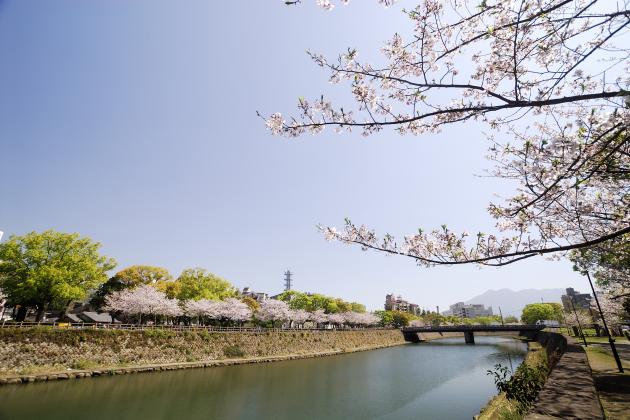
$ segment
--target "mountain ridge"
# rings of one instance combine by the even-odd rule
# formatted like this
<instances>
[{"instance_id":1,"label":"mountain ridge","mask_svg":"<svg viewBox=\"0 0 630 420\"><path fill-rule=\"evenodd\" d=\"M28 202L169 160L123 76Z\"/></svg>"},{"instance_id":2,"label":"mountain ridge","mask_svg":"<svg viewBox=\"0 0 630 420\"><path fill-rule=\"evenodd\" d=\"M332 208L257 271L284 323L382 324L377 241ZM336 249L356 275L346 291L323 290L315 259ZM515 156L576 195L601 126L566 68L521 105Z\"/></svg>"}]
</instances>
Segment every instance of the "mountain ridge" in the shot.
<instances>
[{"instance_id":1,"label":"mountain ridge","mask_svg":"<svg viewBox=\"0 0 630 420\"><path fill-rule=\"evenodd\" d=\"M486 306L492 306L494 314L499 314L499 306L504 316L513 315L519 318L521 314L524 306L531 303L540 303L541 301L547 303L555 302L560 303L562 294L565 294L565 289L524 289L515 291L508 288L502 288L500 289L491 289L466 301L467 304L483 304Z\"/></svg>"}]
</instances>

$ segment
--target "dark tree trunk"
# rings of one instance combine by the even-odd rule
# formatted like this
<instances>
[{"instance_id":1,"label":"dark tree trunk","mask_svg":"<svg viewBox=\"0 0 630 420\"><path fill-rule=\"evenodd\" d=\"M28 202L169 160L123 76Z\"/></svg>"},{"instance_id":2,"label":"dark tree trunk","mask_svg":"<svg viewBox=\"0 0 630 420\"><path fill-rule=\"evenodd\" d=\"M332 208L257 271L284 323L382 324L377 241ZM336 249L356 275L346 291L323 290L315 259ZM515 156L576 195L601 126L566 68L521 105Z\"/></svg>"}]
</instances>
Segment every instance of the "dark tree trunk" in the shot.
<instances>
[{"instance_id":1,"label":"dark tree trunk","mask_svg":"<svg viewBox=\"0 0 630 420\"><path fill-rule=\"evenodd\" d=\"M36 314L36 318L35 321L38 322L42 321L42 320L44 316L48 305L46 304L44 305L38 305Z\"/></svg>"},{"instance_id":2,"label":"dark tree trunk","mask_svg":"<svg viewBox=\"0 0 630 420\"><path fill-rule=\"evenodd\" d=\"M16 317L15 316L16 321L20 321L20 322L25 320L28 311L28 307L24 306L19 306Z\"/></svg>"}]
</instances>

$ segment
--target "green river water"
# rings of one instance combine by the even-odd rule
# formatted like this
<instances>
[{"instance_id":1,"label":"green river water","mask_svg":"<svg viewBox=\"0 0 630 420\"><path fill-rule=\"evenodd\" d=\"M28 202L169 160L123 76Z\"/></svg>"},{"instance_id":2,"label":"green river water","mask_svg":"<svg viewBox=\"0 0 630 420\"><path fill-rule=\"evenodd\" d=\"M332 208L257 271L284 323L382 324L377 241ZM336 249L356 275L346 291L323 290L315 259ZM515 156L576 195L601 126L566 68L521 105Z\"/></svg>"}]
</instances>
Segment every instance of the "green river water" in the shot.
<instances>
[{"instance_id":1,"label":"green river water","mask_svg":"<svg viewBox=\"0 0 630 420\"><path fill-rule=\"evenodd\" d=\"M496 392L492 379L486 372L499 362L516 368L526 354L526 345L516 340L497 337L475 337L476 345L465 345L462 337L329 357L269 363L139 374L0 387L0 420L78 420L255 419L388 419L471 419Z\"/></svg>"}]
</instances>

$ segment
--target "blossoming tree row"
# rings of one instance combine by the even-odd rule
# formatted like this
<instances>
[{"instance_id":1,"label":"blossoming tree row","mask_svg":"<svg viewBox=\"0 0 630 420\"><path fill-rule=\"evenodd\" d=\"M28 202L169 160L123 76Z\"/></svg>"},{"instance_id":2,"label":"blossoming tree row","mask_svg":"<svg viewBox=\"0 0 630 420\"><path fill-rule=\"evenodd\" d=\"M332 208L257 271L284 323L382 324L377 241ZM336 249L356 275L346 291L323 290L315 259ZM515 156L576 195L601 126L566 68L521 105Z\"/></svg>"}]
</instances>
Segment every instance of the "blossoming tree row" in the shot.
<instances>
[{"instance_id":1,"label":"blossoming tree row","mask_svg":"<svg viewBox=\"0 0 630 420\"><path fill-rule=\"evenodd\" d=\"M212 323L218 323L225 326L230 325L241 325L246 322L256 322L260 324L268 324L274 327L284 325L303 327L308 323L312 326L332 325L340 327L345 326L355 327L376 325L381 319L377 316L369 313L347 312L327 314L322 310L311 312L300 309L291 309L287 303L283 301L270 299L261 302L259 307L254 310L244 302L236 298L228 298L224 300L215 300L205 299L180 301L169 297L163 292L149 285L142 285L135 288L114 292L106 296L104 309L109 311L113 314L121 314L128 317L135 317L140 323L149 318L155 322L159 320L166 322L185 317L200 325L208 325Z\"/></svg>"}]
</instances>

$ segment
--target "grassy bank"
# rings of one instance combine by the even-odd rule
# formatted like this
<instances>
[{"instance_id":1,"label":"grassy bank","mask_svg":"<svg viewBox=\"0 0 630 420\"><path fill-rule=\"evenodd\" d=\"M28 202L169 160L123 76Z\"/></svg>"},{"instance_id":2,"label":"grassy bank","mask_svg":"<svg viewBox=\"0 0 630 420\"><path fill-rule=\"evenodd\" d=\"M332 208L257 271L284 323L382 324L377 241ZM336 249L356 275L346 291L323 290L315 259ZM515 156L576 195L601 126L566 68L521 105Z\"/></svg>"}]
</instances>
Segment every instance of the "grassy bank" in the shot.
<instances>
[{"instance_id":1,"label":"grassy bank","mask_svg":"<svg viewBox=\"0 0 630 420\"><path fill-rule=\"evenodd\" d=\"M508 399L505 392L501 392L488 403L482 410L476 419L481 420L514 420L521 419L526 415L526 410L521 403L513 399ZM544 348L538 342L528 342L528 352L522 364L533 369L547 369L548 362L547 358L547 354ZM519 374L517 369L515 375Z\"/></svg>"}]
</instances>

